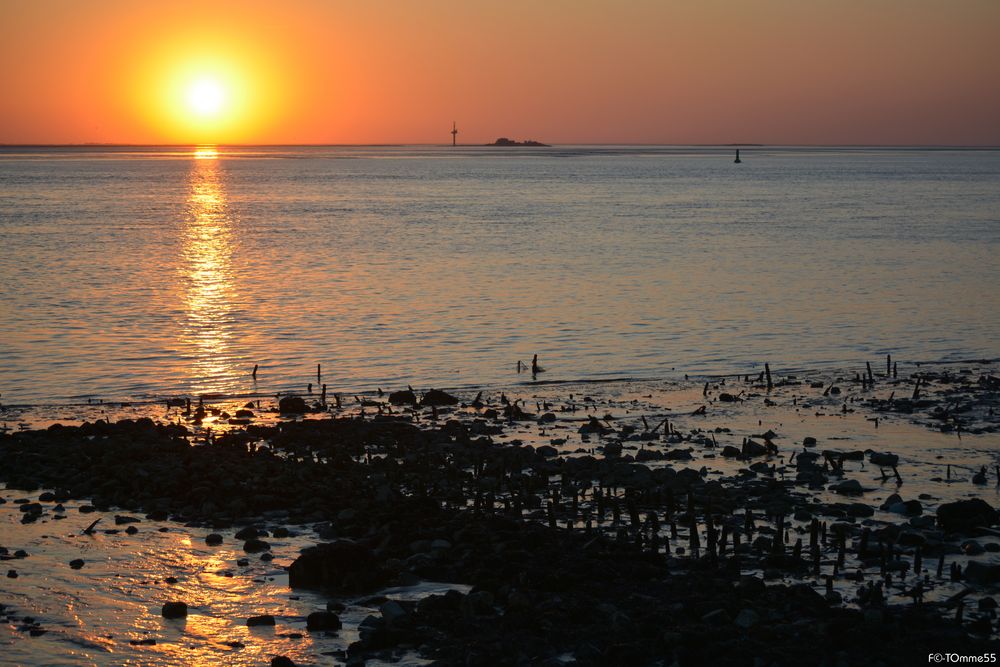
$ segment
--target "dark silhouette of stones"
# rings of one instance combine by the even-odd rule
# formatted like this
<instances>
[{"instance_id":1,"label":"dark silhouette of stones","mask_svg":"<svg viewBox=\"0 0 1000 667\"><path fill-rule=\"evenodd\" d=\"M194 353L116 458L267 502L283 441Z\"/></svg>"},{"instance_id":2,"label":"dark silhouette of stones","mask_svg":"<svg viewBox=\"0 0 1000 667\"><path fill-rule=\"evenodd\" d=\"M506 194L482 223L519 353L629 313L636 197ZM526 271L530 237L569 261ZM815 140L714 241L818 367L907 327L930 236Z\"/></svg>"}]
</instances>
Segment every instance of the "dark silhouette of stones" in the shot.
<instances>
[{"instance_id":1,"label":"dark silhouette of stones","mask_svg":"<svg viewBox=\"0 0 1000 667\"><path fill-rule=\"evenodd\" d=\"M984 585L994 584L1000 582L1000 564L989 563L985 563L977 561L970 561L964 570L964 577L966 581L973 583Z\"/></svg>"},{"instance_id":2,"label":"dark silhouette of stones","mask_svg":"<svg viewBox=\"0 0 1000 667\"><path fill-rule=\"evenodd\" d=\"M863 488L858 480L845 480L843 481L831 486L831 489L842 495L858 495L864 492Z\"/></svg>"},{"instance_id":3,"label":"dark silhouette of stones","mask_svg":"<svg viewBox=\"0 0 1000 667\"><path fill-rule=\"evenodd\" d=\"M211 546L217 546L223 544L223 538L221 534L215 533L211 533L205 537L205 541L206 545Z\"/></svg>"},{"instance_id":4,"label":"dark silhouette of stones","mask_svg":"<svg viewBox=\"0 0 1000 667\"><path fill-rule=\"evenodd\" d=\"M966 531L976 527L989 527L997 522L997 511L984 501L978 498L942 504L938 507L937 516L939 525L946 530L952 532Z\"/></svg>"},{"instance_id":5,"label":"dark silhouette of stones","mask_svg":"<svg viewBox=\"0 0 1000 667\"><path fill-rule=\"evenodd\" d=\"M390 404L395 405L417 405L417 399L414 393L410 390L400 390L402 391L390 392L388 399Z\"/></svg>"},{"instance_id":6,"label":"dark silhouette of stones","mask_svg":"<svg viewBox=\"0 0 1000 667\"><path fill-rule=\"evenodd\" d=\"M300 555L289 568L289 585L293 588L306 588L345 592L370 590L379 587L389 578L380 566L371 549L349 540L338 540L333 542L321 544L303 549Z\"/></svg>"},{"instance_id":7,"label":"dark silhouette of stones","mask_svg":"<svg viewBox=\"0 0 1000 667\"><path fill-rule=\"evenodd\" d=\"M241 540L245 541L261 536L256 527L248 526L238 531L234 536L237 540Z\"/></svg>"},{"instance_id":8,"label":"dark silhouette of stones","mask_svg":"<svg viewBox=\"0 0 1000 667\"><path fill-rule=\"evenodd\" d=\"M308 408L305 401L302 397L293 395L282 397L279 401L279 412L282 414L303 414L307 412Z\"/></svg>"},{"instance_id":9,"label":"dark silhouette of stones","mask_svg":"<svg viewBox=\"0 0 1000 667\"><path fill-rule=\"evenodd\" d=\"M249 627L254 627L275 626L275 620L273 616L268 614L263 615L248 617L245 624Z\"/></svg>"},{"instance_id":10,"label":"dark silhouette of stones","mask_svg":"<svg viewBox=\"0 0 1000 667\"><path fill-rule=\"evenodd\" d=\"M164 618L171 619L183 618L187 616L187 611L188 611L186 603L179 601L172 601L164 604L161 609L161 614Z\"/></svg>"},{"instance_id":11,"label":"dark silhouette of stones","mask_svg":"<svg viewBox=\"0 0 1000 667\"><path fill-rule=\"evenodd\" d=\"M874 452L874 451L869 454L869 460L873 465L885 467L893 467L898 465L899 459L898 455L888 453Z\"/></svg>"},{"instance_id":12,"label":"dark silhouette of stones","mask_svg":"<svg viewBox=\"0 0 1000 667\"><path fill-rule=\"evenodd\" d=\"M441 390L433 389L429 389L423 397L421 404L427 407L436 406L436 407L456 405L459 403L459 399Z\"/></svg>"},{"instance_id":13,"label":"dark silhouette of stones","mask_svg":"<svg viewBox=\"0 0 1000 667\"><path fill-rule=\"evenodd\" d=\"M272 658L271 663L270 662L271 667L296 667L296 664L289 658L285 656L276 656Z\"/></svg>"},{"instance_id":14,"label":"dark silhouette of stones","mask_svg":"<svg viewBox=\"0 0 1000 667\"><path fill-rule=\"evenodd\" d=\"M311 631L333 631L341 628L342 624L337 614L329 611L318 611L309 614L307 618L307 629Z\"/></svg>"},{"instance_id":15,"label":"dark silhouette of stones","mask_svg":"<svg viewBox=\"0 0 1000 667\"><path fill-rule=\"evenodd\" d=\"M83 559L74 559L69 562L69 564L72 569L79 570L84 566L85 562Z\"/></svg>"},{"instance_id":16,"label":"dark silhouette of stones","mask_svg":"<svg viewBox=\"0 0 1000 667\"><path fill-rule=\"evenodd\" d=\"M270 545L268 542L255 538L245 541L243 548L246 553L257 553L270 550Z\"/></svg>"}]
</instances>

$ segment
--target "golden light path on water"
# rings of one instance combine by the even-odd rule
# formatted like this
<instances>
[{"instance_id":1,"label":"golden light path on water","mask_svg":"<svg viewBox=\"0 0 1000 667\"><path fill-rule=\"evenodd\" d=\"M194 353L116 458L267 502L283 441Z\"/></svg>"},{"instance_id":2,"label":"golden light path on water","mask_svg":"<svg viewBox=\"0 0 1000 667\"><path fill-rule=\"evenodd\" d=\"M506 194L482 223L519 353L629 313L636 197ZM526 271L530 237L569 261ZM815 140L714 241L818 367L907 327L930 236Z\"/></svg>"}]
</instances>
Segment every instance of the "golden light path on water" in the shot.
<instances>
[{"instance_id":1,"label":"golden light path on water","mask_svg":"<svg viewBox=\"0 0 1000 667\"><path fill-rule=\"evenodd\" d=\"M183 370L189 377L192 390L200 394L223 392L234 388L238 371L231 348L234 329L237 292L232 265L232 258L235 248L234 219L229 210L222 167L217 150L213 147L202 147L194 150L189 177L189 190L183 232L183 260L179 265L186 317L181 329L181 340L186 366Z\"/></svg>"},{"instance_id":2,"label":"golden light path on water","mask_svg":"<svg viewBox=\"0 0 1000 667\"><path fill-rule=\"evenodd\" d=\"M21 513L12 499L25 497L37 502L40 490L29 494L0 487L0 496L9 501L0 505L0 542L26 549L30 557L5 563L5 569L17 567L18 579L0 578L4 603L17 610L17 615L38 619L46 633L35 638L12 623L0 623L0 664L22 665L206 667L220 665L251 667L269 664L273 655L285 655L300 665L329 666L343 664L346 648L359 637L359 623L379 609L365 598L333 598L345 606L339 615L344 627L336 632L308 631L305 620L311 612L325 609L330 597L319 592L289 588L286 569L303 548L316 543L315 535L308 526L291 526L289 537L268 536L273 562L245 552L233 529L218 530L225 538L220 546L207 546L205 537L212 529L144 519L134 524L139 530L134 536L113 528L119 509L104 513L80 513L84 501L66 501L63 520L55 521L52 508L37 522L21 525ZM422 582L413 586L378 591L392 599L414 600L454 588L465 591L468 587ZM160 615L163 603L183 600L188 606L187 618L165 619ZM274 616L275 626L248 627L245 619L262 613ZM104 518L91 536L82 533L95 517ZM407 653L399 664L424 664L415 656ZM75 570L66 564L77 557L85 562L83 569ZM259 524L277 526L261 517Z\"/></svg>"}]
</instances>

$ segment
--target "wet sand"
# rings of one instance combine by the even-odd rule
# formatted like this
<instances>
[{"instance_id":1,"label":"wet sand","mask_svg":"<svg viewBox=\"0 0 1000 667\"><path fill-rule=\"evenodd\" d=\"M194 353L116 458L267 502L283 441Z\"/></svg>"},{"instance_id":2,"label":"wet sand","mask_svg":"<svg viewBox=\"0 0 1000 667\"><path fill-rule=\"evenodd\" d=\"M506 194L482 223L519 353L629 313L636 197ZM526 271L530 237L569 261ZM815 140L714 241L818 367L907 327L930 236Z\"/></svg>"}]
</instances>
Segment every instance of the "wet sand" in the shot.
<instances>
[{"instance_id":1,"label":"wet sand","mask_svg":"<svg viewBox=\"0 0 1000 667\"><path fill-rule=\"evenodd\" d=\"M961 511L952 519L948 504L973 499L998 507L998 365L969 363L876 370L868 383L866 370L799 377L737 376L664 382L518 385L502 391L415 394L416 406L404 395L326 396L304 395L305 414L279 414L276 399L223 399L199 403L68 406L48 411L6 408L2 418L26 425L0 438L0 559L18 576L0 579L0 641L15 664L266 664L276 655L300 664L437 661L443 664L696 664L903 664L938 651L980 652L996 645L995 598L1000 577L1000 540L995 514ZM187 604L186 618L163 619L161 606L174 600ZM247 627L248 617L273 615L275 625ZM973 481L985 465L985 483Z\"/></svg>"}]
</instances>

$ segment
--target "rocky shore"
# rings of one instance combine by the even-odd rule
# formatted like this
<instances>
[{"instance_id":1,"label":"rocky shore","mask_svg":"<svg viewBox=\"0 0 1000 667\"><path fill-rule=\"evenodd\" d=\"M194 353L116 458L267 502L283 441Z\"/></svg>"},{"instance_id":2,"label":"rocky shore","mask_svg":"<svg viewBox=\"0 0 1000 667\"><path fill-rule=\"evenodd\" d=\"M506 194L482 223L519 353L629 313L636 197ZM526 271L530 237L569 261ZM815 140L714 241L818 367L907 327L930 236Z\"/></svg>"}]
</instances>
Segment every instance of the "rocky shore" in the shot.
<instances>
[{"instance_id":1,"label":"rocky shore","mask_svg":"<svg viewBox=\"0 0 1000 667\"><path fill-rule=\"evenodd\" d=\"M905 454L828 446L811 437L791 444L770 428L740 433L722 424L737 408L748 418L779 403L798 411L808 391L809 410L856 412L871 420L905 415L919 423L982 437L996 428L997 380L990 372L930 371L900 380L888 366L884 375L815 382L766 376L711 381L693 393L703 406L656 421L624 400L604 406L579 395L556 400L409 391L357 399L348 409L284 396L267 424L254 404L224 434L196 429L192 406L182 423L159 423L145 417L0 435L0 476L26 524L58 519L69 499L87 501L79 510L114 519L120 532L153 520L210 528L207 545L238 542L249 559L270 558L270 541L294 531L312 531L315 541L287 566L290 588L324 591L331 603L306 619L306 632L338 632L338 600L366 595L374 613L362 621L343 662L390 661L412 652L440 664L606 664L885 665L923 663L931 652L982 653L997 649L998 515L990 503L970 492L946 501L931 493L908 495L902 477L913 475ZM379 592L417 581L452 582L467 589L402 602ZM16 535L6 535L0 553L16 575ZM994 487L995 477L980 485L955 473L967 491ZM162 615L183 617L187 606L172 605ZM16 610L0 606L0 614L16 620ZM43 625L22 623L25 632L45 630ZM41 493L31 502L12 492Z\"/></svg>"}]
</instances>

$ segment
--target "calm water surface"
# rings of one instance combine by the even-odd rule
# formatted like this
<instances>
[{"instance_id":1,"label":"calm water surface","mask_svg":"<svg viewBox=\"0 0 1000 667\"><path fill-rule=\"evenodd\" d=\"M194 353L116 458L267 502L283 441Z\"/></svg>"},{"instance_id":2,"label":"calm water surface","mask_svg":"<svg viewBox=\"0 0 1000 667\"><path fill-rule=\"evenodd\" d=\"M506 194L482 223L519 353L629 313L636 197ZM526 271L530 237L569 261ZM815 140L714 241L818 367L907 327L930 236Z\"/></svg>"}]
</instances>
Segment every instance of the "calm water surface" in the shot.
<instances>
[{"instance_id":1,"label":"calm water surface","mask_svg":"<svg viewBox=\"0 0 1000 667\"><path fill-rule=\"evenodd\" d=\"M323 382L338 391L403 385L452 387L516 382L515 363L537 353L551 380L741 372L765 361L781 369L835 367L892 354L901 361L1000 357L1000 151L744 148L744 164L734 165L730 148L576 148L522 149L387 147L377 148L105 149L0 149L0 396L3 403L30 403L303 389L323 364ZM254 363L261 366L256 384L249 375Z\"/></svg>"}]
</instances>

